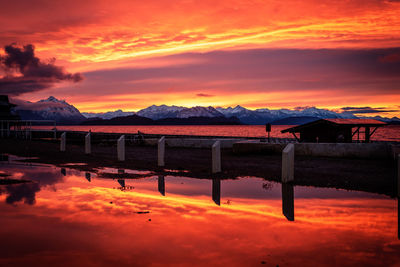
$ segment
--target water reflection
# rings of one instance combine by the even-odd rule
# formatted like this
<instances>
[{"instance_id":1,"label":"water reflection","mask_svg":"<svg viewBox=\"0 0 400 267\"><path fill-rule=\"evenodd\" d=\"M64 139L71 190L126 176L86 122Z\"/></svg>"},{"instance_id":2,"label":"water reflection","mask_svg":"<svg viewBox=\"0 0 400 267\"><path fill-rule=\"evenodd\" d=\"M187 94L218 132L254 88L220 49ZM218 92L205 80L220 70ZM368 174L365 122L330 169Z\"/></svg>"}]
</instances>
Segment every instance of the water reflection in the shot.
<instances>
[{"instance_id":1,"label":"water reflection","mask_svg":"<svg viewBox=\"0 0 400 267\"><path fill-rule=\"evenodd\" d=\"M158 191L159 191L161 195L165 196L165 180L164 175L159 175L158 178Z\"/></svg>"},{"instance_id":2,"label":"water reflection","mask_svg":"<svg viewBox=\"0 0 400 267\"><path fill-rule=\"evenodd\" d=\"M3 168L14 177L21 177L37 181L33 183L0 187L0 211L2 215L0 222L0 238L11 241L5 245L0 245L0 265L10 265L16 261L22 266L37 265L45 260L48 264L67 261L70 266L86 265L93 262L118 264L118 266L141 265L201 265L238 266L259 265L263 260L272 266L337 265L395 265L400 261L399 222L399 201L373 194L332 189L323 189L271 183L261 179L209 180L170 176L153 176L134 180L136 190L122 192L113 188L117 185L115 179L103 179L91 174L67 169L65 178L58 168L49 167L7 166ZM122 188L127 188L123 176L117 178ZM291 223L294 219L294 200L296 196L296 223ZM30 205L6 205L20 201ZM168 195L164 196L167 185Z\"/></svg>"},{"instance_id":3,"label":"water reflection","mask_svg":"<svg viewBox=\"0 0 400 267\"><path fill-rule=\"evenodd\" d=\"M64 170L65 174L62 174L59 169L47 165L39 166L32 166L27 163L25 164L18 163L14 165L12 164L2 165L2 169L6 170L7 173L10 174L10 178L19 180L32 181L28 182L19 184L8 185L0 187L0 195L5 194L7 195L6 199L6 203L13 204L17 202L22 201L27 204L31 205L35 204L36 200L35 201L36 194L40 191L42 187L52 186L58 183L63 181L64 177L62 176L66 174L65 168Z\"/></svg>"},{"instance_id":4,"label":"water reflection","mask_svg":"<svg viewBox=\"0 0 400 267\"><path fill-rule=\"evenodd\" d=\"M212 179L212 198L214 202L218 205L220 205L221 191L221 183L220 179Z\"/></svg>"},{"instance_id":5,"label":"water reflection","mask_svg":"<svg viewBox=\"0 0 400 267\"><path fill-rule=\"evenodd\" d=\"M281 188L282 186L282 211L285 217L290 221L294 221L294 188L292 184L288 183L282 183Z\"/></svg>"}]
</instances>

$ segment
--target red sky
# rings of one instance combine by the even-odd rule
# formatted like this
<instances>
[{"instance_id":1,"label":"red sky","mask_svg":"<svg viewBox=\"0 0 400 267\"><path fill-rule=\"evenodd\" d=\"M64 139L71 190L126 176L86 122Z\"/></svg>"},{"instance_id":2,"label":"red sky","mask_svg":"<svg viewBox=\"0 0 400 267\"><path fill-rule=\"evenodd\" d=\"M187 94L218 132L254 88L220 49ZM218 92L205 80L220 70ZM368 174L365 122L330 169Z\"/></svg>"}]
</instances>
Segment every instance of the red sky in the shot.
<instances>
[{"instance_id":1,"label":"red sky","mask_svg":"<svg viewBox=\"0 0 400 267\"><path fill-rule=\"evenodd\" d=\"M321 108L338 109L345 107L368 107L391 111L380 113L386 116L399 115L400 87L400 1L382 0L330 1L305 0L300 1L189 1L103 1L34 1L2 1L0 23L0 47L14 43L18 46L34 44L36 56L44 62L55 57L57 66L63 66L68 73L80 72L84 77L83 81L74 83L64 80L57 80L52 86L20 94L19 98L35 101L53 95L73 104L82 111L105 111L120 108L127 110L137 110L153 104L232 106L239 104L249 108L293 108L299 106L316 106ZM0 78L8 74L0 71Z\"/></svg>"}]
</instances>

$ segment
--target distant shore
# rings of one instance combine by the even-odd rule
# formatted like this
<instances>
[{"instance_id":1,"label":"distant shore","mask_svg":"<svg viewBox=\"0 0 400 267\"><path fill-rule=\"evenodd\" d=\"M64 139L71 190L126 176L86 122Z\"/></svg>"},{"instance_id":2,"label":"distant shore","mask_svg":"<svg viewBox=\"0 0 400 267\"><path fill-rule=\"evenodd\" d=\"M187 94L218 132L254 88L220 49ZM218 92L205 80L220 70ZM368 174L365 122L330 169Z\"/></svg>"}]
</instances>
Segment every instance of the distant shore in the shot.
<instances>
[{"instance_id":1,"label":"distant shore","mask_svg":"<svg viewBox=\"0 0 400 267\"><path fill-rule=\"evenodd\" d=\"M59 166L68 163L86 163L87 165L67 166L84 171L96 171L95 168L108 167L155 171L156 174L182 176L206 179L216 178L225 179L233 179L239 177L253 176L279 182L281 178L281 155L238 155L233 153L231 149L222 149L222 174L211 174L211 149L177 148L166 148L165 168L157 167L157 147L151 146L127 145L126 150L126 161L122 162L117 161L116 145L92 145L92 155L84 155L84 146L67 144L67 152L60 152L59 142L43 141L30 141L10 139L0 139L0 153L5 153L27 157L37 157L37 159L31 159L27 161L52 164ZM295 157L295 179L294 184L322 187L328 187L379 193L391 196L396 194L396 182L395 177L396 169L394 161L374 159L351 159L331 158Z\"/></svg>"}]
</instances>

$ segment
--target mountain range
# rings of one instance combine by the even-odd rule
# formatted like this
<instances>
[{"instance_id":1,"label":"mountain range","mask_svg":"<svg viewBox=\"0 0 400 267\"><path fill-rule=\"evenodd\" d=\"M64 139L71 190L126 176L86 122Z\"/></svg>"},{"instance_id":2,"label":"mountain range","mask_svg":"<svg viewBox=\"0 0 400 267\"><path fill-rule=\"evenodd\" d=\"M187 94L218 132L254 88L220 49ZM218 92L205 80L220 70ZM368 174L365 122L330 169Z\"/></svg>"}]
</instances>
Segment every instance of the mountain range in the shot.
<instances>
[{"instance_id":1,"label":"mountain range","mask_svg":"<svg viewBox=\"0 0 400 267\"><path fill-rule=\"evenodd\" d=\"M293 110L285 109L280 109L274 110L265 108L263 109L250 110L240 106L224 108L204 107L198 106L189 108L180 106L154 105L148 107L137 112L126 112L119 110L102 113L80 113L78 109L68 103L64 100L60 100L52 96L47 99L35 102L23 101L14 101L17 106L15 109L23 120L55 120L59 123L70 124L79 124L84 122L88 124L92 124L96 121L106 120L120 121L126 121L122 124L127 124L126 119L114 119L120 117L124 117L136 115L135 120L141 117L147 118L156 121L160 121L160 124L192 124L194 118L225 118L228 120L197 120L198 123L202 122L218 123L225 124L230 121L235 125L239 121L244 124L248 124L261 125L266 123L289 124L297 124L301 122L324 118L367 118L365 117L358 117L349 112L336 112L325 109L321 109L314 107ZM400 122L398 117L388 118L377 116L375 117L367 117L387 122ZM165 122L161 123L162 119ZM103 124L108 124L104 121ZM138 120L144 122L145 120Z\"/></svg>"}]
</instances>

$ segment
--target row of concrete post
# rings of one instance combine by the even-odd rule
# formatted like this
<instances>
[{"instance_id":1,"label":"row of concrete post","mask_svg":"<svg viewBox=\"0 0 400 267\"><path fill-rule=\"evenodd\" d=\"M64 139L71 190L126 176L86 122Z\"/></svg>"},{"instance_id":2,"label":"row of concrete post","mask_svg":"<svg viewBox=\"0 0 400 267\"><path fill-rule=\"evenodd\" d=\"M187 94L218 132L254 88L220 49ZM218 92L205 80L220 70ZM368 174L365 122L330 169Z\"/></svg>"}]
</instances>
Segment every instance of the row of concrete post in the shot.
<instances>
[{"instance_id":1,"label":"row of concrete post","mask_svg":"<svg viewBox=\"0 0 400 267\"><path fill-rule=\"evenodd\" d=\"M282 182L292 182L294 179L294 144L288 144L285 148L282 153ZM222 171L221 164L221 141L216 141L212 146L212 173L219 173ZM161 137L158 141L158 167L165 167L165 137ZM117 155L119 161L125 161L125 135L122 135L117 142ZM91 133L89 132L85 137L85 154L91 154ZM61 134L60 147L60 151L66 151L66 132Z\"/></svg>"}]
</instances>

